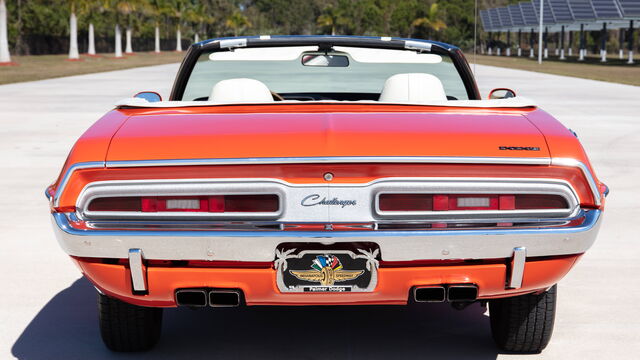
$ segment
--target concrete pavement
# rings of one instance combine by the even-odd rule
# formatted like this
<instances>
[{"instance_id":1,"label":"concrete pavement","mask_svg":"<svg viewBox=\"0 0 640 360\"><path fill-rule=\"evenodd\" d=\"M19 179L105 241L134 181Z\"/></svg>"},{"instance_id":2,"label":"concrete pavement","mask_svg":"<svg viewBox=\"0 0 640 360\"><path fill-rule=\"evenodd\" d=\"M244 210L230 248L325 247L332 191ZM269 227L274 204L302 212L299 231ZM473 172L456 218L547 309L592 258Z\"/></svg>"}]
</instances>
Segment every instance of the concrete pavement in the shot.
<instances>
[{"instance_id":1,"label":"concrete pavement","mask_svg":"<svg viewBox=\"0 0 640 360\"><path fill-rule=\"evenodd\" d=\"M483 66L477 66L478 77L483 95L495 87L508 87L537 101L542 107L578 133L600 177L611 189L605 221L596 244L576 267L559 285L559 306L554 335L548 348L540 356L499 355L490 338L488 318L481 307L473 306L464 311L456 311L444 304L425 307L317 307L287 308L269 307L196 311L185 309L166 310L162 341L153 352L135 355L141 358L270 358L313 359L329 357L336 359L384 358L483 359L510 358L543 359L576 359L629 358L640 352L640 314L635 303L640 297L639 265L640 247L636 234L640 233L640 196L636 181L640 176L640 87ZM55 243L43 190L57 175L74 140L116 101L143 90L155 90L166 98L178 65L160 66L0 86L0 199L0 275L2 289L0 299L0 358L43 359L105 359L116 358L100 342L94 291ZM313 323L319 319L334 322L338 328L330 334L314 331Z\"/></svg>"}]
</instances>

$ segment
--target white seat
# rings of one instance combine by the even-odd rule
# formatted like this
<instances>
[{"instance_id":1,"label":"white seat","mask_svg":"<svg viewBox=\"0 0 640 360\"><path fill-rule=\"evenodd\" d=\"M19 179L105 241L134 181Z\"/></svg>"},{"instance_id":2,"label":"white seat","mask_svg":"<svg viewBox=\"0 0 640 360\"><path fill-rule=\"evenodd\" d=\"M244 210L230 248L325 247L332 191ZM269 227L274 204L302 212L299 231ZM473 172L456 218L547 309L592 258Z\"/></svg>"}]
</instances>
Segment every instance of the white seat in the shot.
<instances>
[{"instance_id":1,"label":"white seat","mask_svg":"<svg viewBox=\"0 0 640 360\"><path fill-rule=\"evenodd\" d=\"M259 103L268 102L274 102L273 97L270 91L266 85L260 81L254 79L244 78L236 78L232 79L222 80L215 84L209 97L209 101L223 103L238 103L255 102Z\"/></svg>"},{"instance_id":2,"label":"white seat","mask_svg":"<svg viewBox=\"0 0 640 360\"><path fill-rule=\"evenodd\" d=\"M434 75L423 73L406 73L402 74L397 74L390 77L386 80L379 99L380 102L409 103L423 103L443 101L447 100L446 94L441 81Z\"/></svg>"}]
</instances>

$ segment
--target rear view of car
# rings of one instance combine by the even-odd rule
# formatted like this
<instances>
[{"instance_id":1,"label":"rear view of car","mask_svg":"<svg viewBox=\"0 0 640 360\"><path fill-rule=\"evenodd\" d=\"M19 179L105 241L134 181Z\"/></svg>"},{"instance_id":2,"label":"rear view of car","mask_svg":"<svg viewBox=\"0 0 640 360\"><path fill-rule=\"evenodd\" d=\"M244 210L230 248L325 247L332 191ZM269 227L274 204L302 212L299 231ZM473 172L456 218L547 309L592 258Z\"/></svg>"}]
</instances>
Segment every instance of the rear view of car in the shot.
<instances>
[{"instance_id":1,"label":"rear view of car","mask_svg":"<svg viewBox=\"0 0 640 360\"><path fill-rule=\"evenodd\" d=\"M447 302L460 309L476 302L489 305L493 337L500 348L516 352L541 352L553 333L557 284L595 240L601 222L606 186L598 181L581 146L574 134L530 101L519 97L483 101L462 52L452 45L420 40L326 36L322 37L262 37L207 40L192 46L184 60L168 102L148 94L124 101L92 126L76 143L57 181L48 189L56 238L99 292L101 333L108 348L118 351L149 350L159 339L163 307L185 306L194 308L269 305L398 305Z\"/></svg>"}]
</instances>

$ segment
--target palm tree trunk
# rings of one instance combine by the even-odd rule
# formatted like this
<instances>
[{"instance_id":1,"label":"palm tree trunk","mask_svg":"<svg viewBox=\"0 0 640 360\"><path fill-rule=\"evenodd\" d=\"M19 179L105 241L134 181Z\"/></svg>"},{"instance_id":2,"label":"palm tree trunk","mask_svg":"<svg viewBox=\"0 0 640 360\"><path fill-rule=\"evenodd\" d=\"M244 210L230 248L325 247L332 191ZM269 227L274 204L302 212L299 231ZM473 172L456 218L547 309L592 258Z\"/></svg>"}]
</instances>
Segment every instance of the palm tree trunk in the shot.
<instances>
[{"instance_id":1,"label":"palm tree trunk","mask_svg":"<svg viewBox=\"0 0 640 360\"><path fill-rule=\"evenodd\" d=\"M181 31L179 27L176 32L176 51L181 52L182 52L181 39Z\"/></svg>"},{"instance_id":2,"label":"palm tree trunk","mask_svg":"<svg viewBox=\"0 0 640 360\"><path fill-rule=\"evenodd\" d=\"M121 33L119 25L116 24L115 29L115 57L117 58L121 58L123 57L122 52L122 48Z\"/></svg>"},{"instance_id":3,"label":"palm tree trunk","mask_svg":"<svg viewBox=\"0 0 640 360\"><path fill-rule=\"evenodd\" d=\"M70 16L70 34L69 57L70 60L78 60L79 56L77 36L77 20L76 16L73 11Z\"/></svg>"},{"instance_id":4,"label":"palm tree trunk","mask_svg":"<svg viewBox=\"0 0 640 360\"><path fill-rule=\"evenodd\" d=\"M11 61L9 49L8 45L7 26L7 12L4 0L0 0L0 63L10 63Z\"/></svg>"},{"instance_id":5,"label":"palm tree trunk","mask_svg":"<svg viewBox=\"0 0 640 360\"><path fill-rule=\"evenodd\" d=\"M94 31L94 27L92 23L90 23L89 26L89 30L88 37L89 41L88 48L88 54L90 55L94 55L96 54L95 49L95 42Z\"/></svg>"},{"instance_id":6,"label":"palm tree trunk","mask_svg":"<svg viewBox=\"0 0 640 360\"><path fill-rule=\"evenodd\" d=\"M133 53L132 46L132 31L130 27L127 27L126 32L126 44L125 53L127 54L131 54Z\"/></svg>"},{"instance_id":7,"label":"palm tree trunk","mask_svg":"<svg viewBox=\"0 0 640 360\"><path fill-rule=\"evenodd\" d=\"M155 30L155 51L156 53L160 53L161 52L160 47L160 35L159 26L156 25Z\"/></svg>"}]
</instances>

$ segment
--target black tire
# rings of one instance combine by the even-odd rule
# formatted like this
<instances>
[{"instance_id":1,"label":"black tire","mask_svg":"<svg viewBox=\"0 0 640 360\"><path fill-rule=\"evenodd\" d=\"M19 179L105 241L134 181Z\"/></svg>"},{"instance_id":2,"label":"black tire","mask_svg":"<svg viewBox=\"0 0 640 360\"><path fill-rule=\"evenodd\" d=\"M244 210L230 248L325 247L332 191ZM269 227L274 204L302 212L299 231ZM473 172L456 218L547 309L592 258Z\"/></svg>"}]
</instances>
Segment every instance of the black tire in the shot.
<instances>
[{"instance_id":1,"label":"black tire","mask_svg":"<svg viewBox=\"0 0 640 360\"><path fill-rule=\"evenodd\" d=\"M501 299L490 300L489 304L491 328L493 337L499 348L507 352L520 353L540 353L548 344L552 335L556 309L557 284L548 290L540 294L530 294Z\"/></svg>"},{"instance_id":2,"label":"black tire","mask_svg":"<svg viewBox=\"0 0 640 360\"><path fill-rule=\"evenodd\" d=\"M100 328L101 336L106 346L111 350L119 352L128 352L143 351L151 349L158 341L161 333L162 313L162 308L151 308L132 305L98 293L98 304Z\"/></svg>"}]
</instances>

